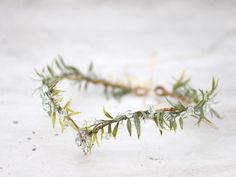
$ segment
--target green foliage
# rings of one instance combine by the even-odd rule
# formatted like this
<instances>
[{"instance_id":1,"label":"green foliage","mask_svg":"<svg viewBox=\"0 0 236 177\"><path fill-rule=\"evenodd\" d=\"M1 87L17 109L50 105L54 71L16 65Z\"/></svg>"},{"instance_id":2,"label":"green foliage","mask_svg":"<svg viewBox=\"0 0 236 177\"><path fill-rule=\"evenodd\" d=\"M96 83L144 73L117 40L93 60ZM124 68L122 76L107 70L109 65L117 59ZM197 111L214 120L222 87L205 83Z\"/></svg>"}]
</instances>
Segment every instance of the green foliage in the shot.
<instances>
[{"instance_id":1,"label":"green foliage","mask_svg":"<svg viewBox=\"0 0 236 177\"><path fill-rule=\"evenodd\" d=\"M173 95L181 100L183 100L188 103L192 103L195 102L195 103L199 101L199 95L197 90L191 87L189 83L190 83L191 79L192 78L185 78L185 73L183 72L173 85L172 90Z\"/></svg>"},{"instance_id":2,"label":"green foliage","mask_svg":"<svg viewBox=\"0 0 236 177\"><path fill-rule=\"evenodd\" d=\"M132 125L130 119L127 119L127 129L129 133L130 136L132 136Z\"/></svg>"},{"instance_id":3,"label":"green foliage","mask_svg":"<svg viewBox=\"0 0 236 177\"><path fill-rule=\"evenodd\" d=\"M137 131L137 133L138 139L140 137L141 133L141 128L140 121L139 117L135 116L134 117L134 124Z\"/></svg>"},{"instance_id":4,"label":"green foliage","mask_svg":"<svg viewBox=\"0 0 236 177\"><path fill-rule=\"evenodd\" d=\"M114 138L116 138L117 133L119 125L119 122L117 122L113 130L113 134L112 132Z\"/></svg>"},{"instance_id":5,"label":"green foliage","mask_svg":"<svg viewBox=\"0 0 236 177\"><path fill-rule=\"evenodd\" d=\"M105 116L111 119L113 119L113 118L105 109L105 107L103 107L103 112Z\"/></svg>"},{"instance_id":6,"label":"green foliage","mask_svg":"<svg viewBox=\"0 0 236 177\"><path fill-rule=\"evenodd\" d=\"M126 88L121 88L114 84L110 84L105 80L97 76L93 69L93 63L90 64L88 70L88 75L84 75L81 71L74 67L66 64L61 57L57 57L51 66L48 66L41 71L36 71L36 73L41 79L42 86L41 89L41 95L44 107L49 116L52 118L52 124L54 128L58 120L63 133L65 127L70 126L81 134L85 132L86 145L90 153L94 143L99 144L99 139L103 139L107 134L110 137L116 138L119 132L119 126L125 121L127 130L130 136L132 136L132 131L136 131L138 139L141 135L141 125L143 120L152 120L156 126L161 135L166 131L177 131L178 128L183 129L185 119L190 118L195 119L198 125L203 121L207 123L212 123L208 117L208 112L212 118L213 117L221 118L221 116L212 108L210 104L213 103L214 99L217 94L216 90L219 82L213 78L212 81L210 90L196 90L189 86L190 78L186 79L183 73L173 86L173 96L185 101L185 103L178 101L176 103L168 99L166 100L170 107L162 109L155 109L154 112L147 110L142 111L140 110L132 113L132 116L127 116L125 113L117 116L112 116L103 106L103 114L107 118L90 123L84 127L80 127L71 119L76 115L80 113L75 111L70 107L72 100L68 100L64 105L62 102L63 98L61 95L62 91L57 88L58 83L64 79L75 80L80 88L83 84L84 89L87 89L88 84L93 84L102 83L105 89L105 93L108 94L108 90L110 87L112 96L118 98L130 92L130 90ZM98 138L99 132L100 134L100 138Z\"/></svg>"},{"instance_id":7,"label":"green foliage","mask_svg":"<svg viewBox=\"0 0 236 177\"><path fill-rule=\"evenodd\" d=\"M141 135L141 121L146 119L154 121L161 135L167 130L176 132L178 128L183 129L185 119L190 118L197 119L197 124L200 124L203 120L207 123L212 123L206 116L207 111L205 108L212 100L216 94L217 83L213 77L212 83L212 87L209 91L205 91L199 90L198 93L202 96L199 96L199 101L195 105L185 106L180 102L174 103L167 99L171 107L163 109L156 109L154 113L150 113L148 110L144 111L138 111L134 112L132 117L128 117L125 115L120 115L116 117L112 117L104 108L104 115L109 119L100 120L98 124L93 124L89 126L89 133L93 134L95 132L102 131L101 134L104 134L104 127L108 126L107 130L109 135L113 135L113 137L117 137L118 131L118 127L120 122L126 121L126 127L130 136L132 135L132 121L137 133L139 139ZM214 109L210 108L210 112L212 116L220 118L220 116ZM195 111L192 113L187 113L191 110ZM114 128L112 128L112 124L115 124ZM100 138L103 139L103 136Z\"/></svg>"},{"instance_id":8,"label":"green foliage","mask_svg":"<svg viewBox=\"0 0 236 177\"><path fill-rule=\"evenodd\" d=\"M98 76L94 70L94 66L92 62L90 64L87 70L87 73L85 74L77 68L73 66L69 65L66 64L61 56L58 56L52 63L51 65L47 65L41 72L36 71L37 75L45 80L61 80L66 79L74 81L74 83L78 88L80 90L82 89L86 91L87 90L89 85L91 84L96 85L102 85L104 88L104 94L105 94L107 98L113 97L117 99L119 99L125 95L131 92L131 88L129 87L123 87L122 85L115 83L109 81L103 78Z\"/></svg>"},{"instance_id":9,"label":"green foliage","mask_svg":"<svg viewBox=\"0 0 236 177\"><path fill-rule=\"evenodd\" d=\"M52 78L50 77L54 75L53 69L48 66L47 68L48 72L44 71L43 69L41 73L37 71L37 75L41 77L42 87L44 87L48 88L48 91L44 93L42 92L45 96L46 97L51 109L47 111L48 115L52 118L52 124L54 129L55 126L58 118L61 128L62 132L64 131L65 127L69 125L70 126L76 130L78 130L77 126L74 122L72 118L74 116L79 114L81 112L77 112L73 110L70 106L72 99L68 100L64 106L62 106L62 101L63 99L61 95L60 95L63 91L56 88L57 84L62 80L59 78ZM44 103L46 98L42 98Z\"/></svg>"}]
</instances>

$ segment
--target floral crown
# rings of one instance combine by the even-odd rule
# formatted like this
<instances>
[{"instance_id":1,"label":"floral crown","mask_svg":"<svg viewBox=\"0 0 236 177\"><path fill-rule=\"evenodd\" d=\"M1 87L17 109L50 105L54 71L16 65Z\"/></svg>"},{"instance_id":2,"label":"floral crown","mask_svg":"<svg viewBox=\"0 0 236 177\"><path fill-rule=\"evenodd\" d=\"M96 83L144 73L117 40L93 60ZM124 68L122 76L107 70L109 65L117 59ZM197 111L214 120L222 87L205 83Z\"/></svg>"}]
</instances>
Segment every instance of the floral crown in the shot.
<instances>
[{"instance_id":1,"label":"floral crown","mask_svg":"<svg viewBox=\"0 0 236 177\"><path fill-rule=\"evenodd\" d=\"M99 143L99 139L116 137L121 124L125 122L130 137L134 130L139 138L141 134L141 126L142 120L149 120L154 122L161 135L165 131L169 130L174 132L179 128L183 129L184 120L188 118L195 119L197 125L199 125L202 121L211 124L211 122L208 117L213 117L222 118L211 106L217 93L216 91L218 83L213 77L210 90L197 90L189 86L190 78L186 79L183 74L173 83L172 91L168 91L163 87L159 85L152 89L144 86L135 86L118 82L113 82L98 76L94 71L92 62L89 67L87 74L82 73L79 69L73 66L66 64L60 56L41 71L36 71L42 85L40 87L40 94L42 101L43 108L48 115L52 120L53 127L55 127L55 123L58 121L61 127L62 132L64 131L65 127L70 126L76 131L76 136L75 141L78 146L82 148L83 152L86 154L92 150L94 143ZM125 95L132 94L139 96L143 96L152 91L158 96L166 97L168 103L169 107L157 109L157 107L151 106L146 110L131 111L131 110L113 117L103 106L104 119L90 122L84 126L80 126L71 118L80 113L75 111L70 107L71 103L71 99L62 105L62 90L58 89L58 83L64 80L69 80L73 81L78 85L79 89L83 88L87 90L88 84L99 85L104 87L104 92L107 97L112 97L119 99ZM176 102L170 101L168 97L176 99Z\"/></svg>"}]
</instances>

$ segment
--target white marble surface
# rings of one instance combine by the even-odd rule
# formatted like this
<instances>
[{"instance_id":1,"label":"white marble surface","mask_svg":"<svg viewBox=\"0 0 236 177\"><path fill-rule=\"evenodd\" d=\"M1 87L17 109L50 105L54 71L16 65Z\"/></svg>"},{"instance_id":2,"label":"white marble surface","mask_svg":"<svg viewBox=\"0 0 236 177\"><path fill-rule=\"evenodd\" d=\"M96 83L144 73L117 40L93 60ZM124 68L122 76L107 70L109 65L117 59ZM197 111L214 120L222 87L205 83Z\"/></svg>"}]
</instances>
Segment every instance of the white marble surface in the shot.
<instances>
[{"instance_id":1,"label":"white marble surface","mask_svg":"<svg viewBox=\"0 0 236 177\"><path fill-rule=\"evenodd\" d=\"M152 0L140 1L129 0L113 1L86 1L72 0L64 1L60 0L48 1L19 0L15 1L0 0L0 66L1 70L0 81L0 176L25 177L101 177L106 176L121 177L181 177L185 176L214 177L231 177L236 176L236 111L235 103L236 75L236 61L235 57L236 41L236 1L196 1L192 0L174 1L156 1ZM117 140L103 141L99 147L95 147L92 155L86 156L74 145L74 132L69 129L62 135L57 127L54 131L49 120L42 110L39 97L31 94L38 84L31 79L35 77L34 68L40 68L49 63L58 54L62 55L68 62L85 69L90 60L94 61L97 71L106 77L118 78L122 77L124 73L143 80L151 80L169 86L175 76L184 70L193 77L193 86L203 88L208 88L212 76L219 78L221 91L218 98L219 104L215 106L225 119L214 121L214 127L203 125L199 127L195 126L193 121L187 121L184 130L176 133L166 133L162 138L158 133L155 126L148 122L142 126L142 136L140 140L135 137L130 138L123 128ZM129 109L144 108L147 104L162 103L162 100L150 97L142 99L129 96L118 103L112 100L108 101L103 98L100 90L91 87L87 93L79 93L74 89L67 93L67 97L74 97L74 107L80 109L83 113L78 119L85 117L93 117L101 115L101 109L104 104L113 113Z\"/></svg>"}]
</instances>

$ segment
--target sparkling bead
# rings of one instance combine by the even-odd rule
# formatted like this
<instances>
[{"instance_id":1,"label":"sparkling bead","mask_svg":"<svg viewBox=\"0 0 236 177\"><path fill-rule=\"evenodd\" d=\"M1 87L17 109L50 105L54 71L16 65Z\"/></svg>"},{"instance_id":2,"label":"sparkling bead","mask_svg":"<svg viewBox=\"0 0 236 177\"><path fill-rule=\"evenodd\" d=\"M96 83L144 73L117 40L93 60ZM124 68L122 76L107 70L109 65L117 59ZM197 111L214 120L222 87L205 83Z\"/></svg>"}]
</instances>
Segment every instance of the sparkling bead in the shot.
<instances>
[{"instance_id":1,"label":"sparkling bead","mask_svg":"<svg viewBox=\"0 0 236 177\"><path fill-rule=\"evenodd\" d=\"M186 113L187 111L187 114L191 116L192 115L194 115L195 109L194 111L194 107L190 106L188 107Z\"/></svg>"},{"instance_id":2,"label":"sparkling bead","mask_svg":"<svg viewBox=\"0 0 236 177\"><path fill-rule=\"evenodd\" d=\"M82 130L80 131L79 131L75 139L75 142L78 147L82 147L81 148L85 155L89 152L89 149L90 145L93 145L91 140L91 136L84 131Z\"/></svg>"},{"instance_id":3,"label":"sparkling bead","mask_svg":"<svg viewBox=\"0 0 236 177\"><path fill-rule=\"evenodd\" d=\"M156 111L154 106L149 106L148 111L150 114L154 114Z\"/></svg>"},{"instance_id":4,"label":"sparkling bead","mask_svg":"<svg viewBox=\"0 0 236 177\"><path fill-rule=\"evenodd\" d=\"M80 133L81 137L85 138L86 134L86 132L82 130L78 133Z\"/></svg>"},{"instance_id":5,"label":"sparkling bead","mask_svg":"<svg viewBox=\"0 0 236 177\"><path fill-rule=\"evenodd\" d=\"M188 115L186 111L184 111L180 113L180 117L184 119L188 117Z\"/></svg>"},{"instance_id":6,"label":"sparkling bead","mask_svg":"<svg viewBox=\"0 0 236 177\"><path fill-rule=\"evenodd\" d=\"M40 95L40 97L44 100L50 100L50 99L47 93L43 93L43 91Z\"/></svg>"},{"instance_id":7,"label":"sparkling bead","mask_svg":"<svg viewBox=\"0 0 236 177\"><path fill-rule=\"evenodd\" d=\"M68 111L64 109L62 110L61 110L60 114L63 118L64 117L68 116Z\"/></svg>"},{"instance_id":8,"label":"sparkling bead","mask_svg":"<svg viewBox=\"0 0 236 177\"><path fill-rule=\"evenodd\" d=\"M133 117L133 114L131 110L128 110L125 114L126 117L129 118Z\"/></svg>"},{"instance_id":9,"label":"sparkling bead","mask_svg":"<svg viewBox=\"0 0 236 177\"><path fill-rule=\"evenodd\" d=\"M82 143L81 138L79 134L78 133L75 139L75 142L78 147L82 145Z\"/></svg>"},{"instance_id":10,"label":"sparkling bead","mask_svg":"<svg viewBox=\"0 0 236 177\"><path fill-rule=\"evenodd\" d=\"M48 101L43 101L43 108L46 112L50 112L52 107L51 106L50 102Z\"/></svg>"},{"instance_id":11,"label":"sparkling bead","mask_svg":"<svg viewBox=\"0 0 236 177\"><path fill-rule=\"evenodd\" d=\"M47 85L43 85L42 87L42 91L43 93L47 93L49 90L49 89Z\"/></svg>"},{"instance_id":12,"label":"sparkling bead","mask_svg":"<svg viewBox=\"0 0 236 177\"><path fill-rule=\"evenodd\" d=\"M88 152L88 147L85 141L84 143L83 141L82 146L82 151L83 151L86 156Z\"/></svg>"}]
</instances>

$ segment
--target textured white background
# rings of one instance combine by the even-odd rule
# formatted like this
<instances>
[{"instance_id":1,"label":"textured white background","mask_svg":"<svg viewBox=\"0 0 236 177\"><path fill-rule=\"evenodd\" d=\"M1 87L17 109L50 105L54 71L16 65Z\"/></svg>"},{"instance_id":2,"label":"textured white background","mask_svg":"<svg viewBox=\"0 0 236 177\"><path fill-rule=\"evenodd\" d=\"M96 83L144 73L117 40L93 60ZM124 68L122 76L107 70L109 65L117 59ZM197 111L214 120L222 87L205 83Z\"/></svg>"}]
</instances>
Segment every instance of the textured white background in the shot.
<instances>
[{"instance_id":1,"label":"textured white background","mask_svg":"<svg viewBox=\"0 0 236 177\"><path fill-rule=\"evenodd\" d=\"M0 176L29 177L101 177L106 176L121 177L181 177L185 176L214 177L231 177L236 176L236 103L235 99L236 79L236 61L235 57L236 45L236 1L196 1L192 0L174 1L135 0L107 1L86 1L72 0L36 1L30 0L4 1L0 0L0 7L0 143ZM41 68L46 64L50 63L57 54L62 55L67 61L85 70L90 60L93 60L97 71L107 78L121 78L128 75L141 80L150 80L150 75L153 82L163 84L169 87L174 78L183 70L193 77L193 86L203 88L208 88L212 75L220 79L220 87L219 104L215 106L225 119L214 121L214 127L203 125L199 127L195 126L195 122L190 120L186 122L184 130L176 133L166 133L162 138L152 123L147 123L142 126L142 136L139 142L135 136L130 139L126 130L121 128L117 140L103 141L99 147L95 147L92 155L86 156L74 145L74 132L69 129L61 136L58 126L54 131L51 127L51 122L42 110L39 96L32 96L32 92L39 84L31 79L36 77L34 73L34 68ZM87 93L78 93L75 88L67 86L64 88L71 88L66 96L75 98L73 106L84 113L77 119L100 117L103 104L113 114L129 109L146 108L147 104L162 104L163 100L154 98L150 96L144 99L129 96L118 103L113 100L107 101L101 95L102 90L91 87Z\"/></svg>"}]
</instances>

